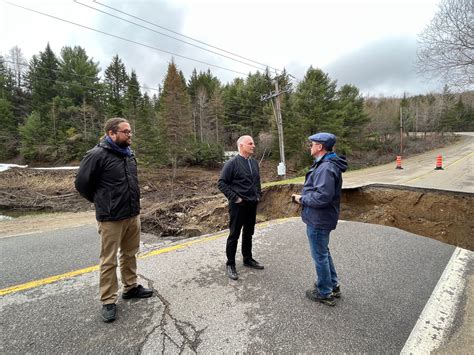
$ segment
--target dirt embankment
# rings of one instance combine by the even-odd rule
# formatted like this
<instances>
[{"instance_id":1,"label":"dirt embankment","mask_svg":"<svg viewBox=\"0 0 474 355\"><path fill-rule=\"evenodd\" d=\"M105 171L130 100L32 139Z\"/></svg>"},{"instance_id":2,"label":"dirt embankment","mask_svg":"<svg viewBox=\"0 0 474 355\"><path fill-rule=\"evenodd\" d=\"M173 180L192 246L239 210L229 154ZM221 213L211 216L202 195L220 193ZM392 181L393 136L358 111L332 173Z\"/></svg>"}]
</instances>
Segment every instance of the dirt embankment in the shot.
<instances>
[{"instance_id":1,"label":"dirt embankment","mask_svg":"<svg viewBox=\"0 0 474 355\"><path fill-rule=\"evenodd\" d=\"M398 228L416 234L428 237L450 244L474 250L474 194L469 193L412 187L375 184L356 188L343 189L341 201L341 219L390 226ZM270 219L299 215L299 206L291 203L289 197L294 192L300 190L302 186L292 185L281 185L267 189L258 212Z\"/></svg>"},{"instance_id":2,"label":"dirt embankment","mask_svg":"<svg viewBox=\"0 0 474 355\"><path fill-rule=\"evenodd\" d=\"M433 238L451 244L474 250L474 217L473 204L474 194L430 189L384 185L371 185L363 187L343 190L341 210L341 219L392 226L417 234ZM142 197L142 223L144 231L160 237L174 236L184 238L213 232L227 228L228 223L227 200L217 191L216 183L220 172L197 169L181 169L172 184L169 169L142 171L140 177ZM0 209L28 211L37 210L53 212L68 212L93 211L93 206L75 192L73 184L75 171L61 170L50 170L12 169L1 173L0 186ZM264 189L264 194L258 210L257 218L259 222L274 219L299 215L298 205L292 204L290 198L291 194L301 191L301 185L279 185Z\"/></svg>"}]
</instances>

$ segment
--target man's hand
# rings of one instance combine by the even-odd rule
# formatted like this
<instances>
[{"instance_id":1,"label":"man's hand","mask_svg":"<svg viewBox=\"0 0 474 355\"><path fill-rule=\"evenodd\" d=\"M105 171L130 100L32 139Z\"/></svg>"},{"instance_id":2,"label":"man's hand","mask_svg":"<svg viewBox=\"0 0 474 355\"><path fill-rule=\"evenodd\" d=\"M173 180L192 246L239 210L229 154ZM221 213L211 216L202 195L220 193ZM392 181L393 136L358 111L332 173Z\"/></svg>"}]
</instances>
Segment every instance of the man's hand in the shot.
<instances>
[{"instance_id":1,"label":"man's hand","mask_svg":"<svg viewBox=\"0 0 474 355\"><path fill-rule=\"evenodd\" d=\"M238 197L237 198L235 201L236 204L238 204L242 202L243 200L240 196Z\"/></svg>"},{"instance_id":2,"label":"man's hand","mask_svg":"<svg viewBox=\"0 0 474 355\"><path fill-rule=\"evenodd\" d=\"M300 204L301 196L301 195L296 194L292 194L291 197L293 203L297 203Z\"/></svg>"}]
</instances>

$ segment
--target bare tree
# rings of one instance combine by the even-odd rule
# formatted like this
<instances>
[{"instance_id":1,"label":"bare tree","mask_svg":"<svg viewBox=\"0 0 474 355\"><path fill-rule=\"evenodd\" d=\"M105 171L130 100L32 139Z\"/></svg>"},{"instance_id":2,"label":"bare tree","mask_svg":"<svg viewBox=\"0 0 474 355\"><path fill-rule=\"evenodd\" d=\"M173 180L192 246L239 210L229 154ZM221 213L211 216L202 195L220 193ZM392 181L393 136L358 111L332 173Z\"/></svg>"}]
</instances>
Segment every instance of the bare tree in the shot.
<instances>
[{"instance_id":1,"label":"bare tree","mask_svg":"<svg viewBox=\"0 0 474 355\"><path fill-rule=\"evenodd\" d=\"M417 59L417 66L420 72L428 76L438 76L448 85L459 88L467 88L474 84L474 0L442 0L437 13L430 23L419 36L418 42Z\"/></svg>"},{"instance_id":2,"label":"bare tree","mask_svg":"<svg viewBox=\"0 0 474 355\"><path fill-rule=\"evenodd\" d=\"M9 50L9 54L7 55L8 65L13 72L15 80L15 86L20 87L22 83L22 76L26 69L27 63L22 51L18 46L14 46Z\"/></svg>"}]
</instances>

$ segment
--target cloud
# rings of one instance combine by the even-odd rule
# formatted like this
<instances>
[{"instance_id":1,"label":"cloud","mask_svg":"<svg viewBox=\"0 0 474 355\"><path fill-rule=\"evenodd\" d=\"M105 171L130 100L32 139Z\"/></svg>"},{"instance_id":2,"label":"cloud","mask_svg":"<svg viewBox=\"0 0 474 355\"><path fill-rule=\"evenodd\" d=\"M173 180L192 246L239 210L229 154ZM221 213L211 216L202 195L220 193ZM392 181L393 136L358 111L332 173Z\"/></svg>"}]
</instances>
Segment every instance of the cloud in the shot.
<instances>
[{"instance_id":1,"label":"cloud","mask_svg":"<svg viewBox=\"0 0 474 355\"><path fill-rule=\"evenodd\" d=\"M415 66L416 54L416 37L397 37L387 38L373 42L352 52L321 68L328 73L332 79L337 79L338 85L351 84L357 87L365 94L373 96L384 95L394 95L401 96L405 91L408 94L419 94L434 90L439 90L438 86L432 82L427 82L420 76L416 72Z\"/></svg>"},{"instance_id":2,"label":"cloud","mask_svg":"<svg viewBox=\"0 0 474 355\"><path fill-rule=\"evenodd\" d=\"M113 56L117 53L124 63L129 73L133 68L137 73L140 83L145 86L157 88L163 81L169 64L173 55L111 37L102 37L100 41L103 54L101 58L108 58L107 62L101 61L101 66L104 70L110 63ZM152 31L104 14L98 14L96 27L104 31L151 47L155 47L169 52L182 54L186 52L185 44L155 32L160 32L175 37L180 37L166 30L116 12L110 9L95 5L99 9L152 29ZM125 12L180 33L182 28L185 10L174 6L170 3L159 2L159 4L148 2L141 2L139 7L135 3L127 2L116 2L113 7Z\"/></svg>"}]
</instances>

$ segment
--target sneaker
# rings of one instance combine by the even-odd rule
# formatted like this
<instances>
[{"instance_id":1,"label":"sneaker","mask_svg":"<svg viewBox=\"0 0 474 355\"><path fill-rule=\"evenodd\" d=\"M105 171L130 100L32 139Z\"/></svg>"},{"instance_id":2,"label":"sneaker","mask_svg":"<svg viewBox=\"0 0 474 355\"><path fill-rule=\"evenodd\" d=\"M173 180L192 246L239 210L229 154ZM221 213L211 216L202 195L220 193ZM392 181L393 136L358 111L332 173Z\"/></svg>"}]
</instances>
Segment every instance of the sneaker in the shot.
<instances>
[{"instance_id":1,"label":"sneaker","mask_svg":"<svg viewBox=\"0 0 474 355\"><path fill-rule=\"evenodd\" d=\"M332 296L336 298L340 298L341 296L340 285L338 285L334 287L332 291Z\"/></svg>"},{"instance_id":2,"label":"sneaker","mask_svg":"<svg viewBox=\"0 0 474 355\"><path fill-rule=\"evenodd\" d=\"M260 269L264 269L264 266L260 264L255 260L253 259L248 259L250 260L246 260L243 262L244 266L252 268L262 270Z\"/></svg>"},{"instance_id":3,"label":"sneaker","mask_svg":"<svg viewBox=\"0 0 474 355\"><path fill-rule=\"evenodd\" d=\"M116 318L116 304L104 304L102 308L102 317L103 321L107 323L110 322L114 321Z\"/></svg>"},{"instance_id":4,"label":"sneaker","mask_svg":"<svg viewBox=\"0 0 474 355\"><path fill-rule=\"evenodd\" d=\"M137 286L122 294L122 298L124 299L139 298L147 298L152 296L153 295L153 291L154 290L145 288L141 285L137 285Z\"/></svg>"},{"instance_id":5,"label":"sneaker","mask_svg":"<svg viewBox=\"0 0 474 355\"><path fill-rule=\"evenodd\" d=\"M324 296L319 293L317 289L311 289L306 291L306 297L313 301L318 302L320 302L329 306L334 306L336 305L336 301L333 295L331 294L327 296Z\"/></svg>"},{"instance_id":6,"label":"sneaker","mask_svg":"<svg viewBox=\"0 0 474 355\"><path fill-rule=\"evenodd\" d=\"M237 280L238 279L238 275L236 271L235 265L227 265L226 268L228 277L233 280Z\"/></svg>"}]
</instances>

